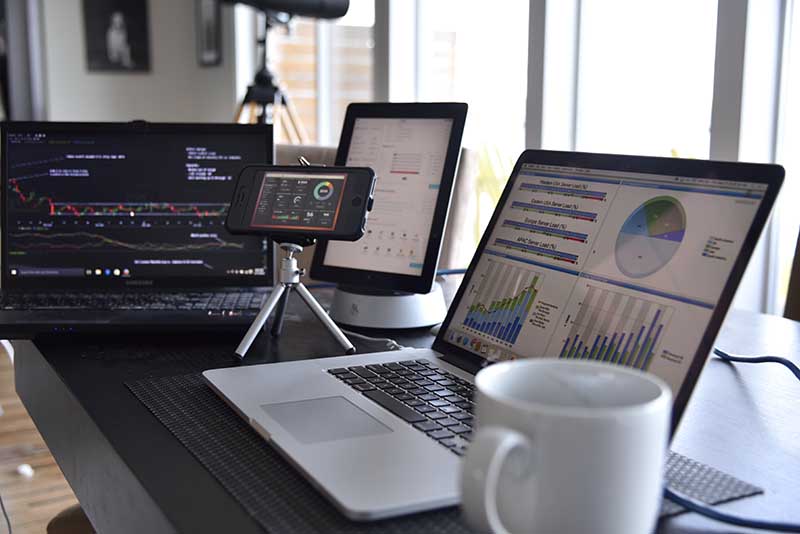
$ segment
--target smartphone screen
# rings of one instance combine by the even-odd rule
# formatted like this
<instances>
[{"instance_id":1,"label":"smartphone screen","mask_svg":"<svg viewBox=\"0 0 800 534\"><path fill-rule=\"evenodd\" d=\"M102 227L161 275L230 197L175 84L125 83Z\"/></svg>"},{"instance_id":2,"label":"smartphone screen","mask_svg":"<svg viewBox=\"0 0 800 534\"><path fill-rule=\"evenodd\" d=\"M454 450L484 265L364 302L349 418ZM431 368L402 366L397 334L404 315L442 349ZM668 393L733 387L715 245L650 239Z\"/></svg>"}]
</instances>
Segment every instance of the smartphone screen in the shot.
<instances>
[{"instance_id":1,"label":"smartphone screen","mask_svg":"<svg viewBox=\"0 0 800 534\"><path fill-rule=\"evenodd\" d=\"M289 230L330 231L335 230L341 209L343 194L347 180L347 175L342 173L310 174L289 173L278 171L264 171L262 175L250 225L254 228L273 229L282 231Z\"/></svg>"}]
</instances>

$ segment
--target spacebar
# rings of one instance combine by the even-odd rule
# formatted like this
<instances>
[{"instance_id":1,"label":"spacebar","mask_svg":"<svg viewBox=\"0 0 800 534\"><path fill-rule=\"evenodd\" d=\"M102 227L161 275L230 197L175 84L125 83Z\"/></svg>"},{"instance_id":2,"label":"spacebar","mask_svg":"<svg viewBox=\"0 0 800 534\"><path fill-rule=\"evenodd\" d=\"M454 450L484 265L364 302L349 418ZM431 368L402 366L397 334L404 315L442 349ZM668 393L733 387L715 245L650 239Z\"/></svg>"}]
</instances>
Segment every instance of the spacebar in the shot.
<instances>
[{"instance_id":1,"label":"spacebar","mask_svg":"<svg viewBox=\"0 0 800 534\"><path fill-rule=\"evenodd\" d=\"M417 412L406 406L382 391L378 390L363 392L364 395L409 423L414 423L426 420L426 418Z\"/></svg>"}]
</instances>

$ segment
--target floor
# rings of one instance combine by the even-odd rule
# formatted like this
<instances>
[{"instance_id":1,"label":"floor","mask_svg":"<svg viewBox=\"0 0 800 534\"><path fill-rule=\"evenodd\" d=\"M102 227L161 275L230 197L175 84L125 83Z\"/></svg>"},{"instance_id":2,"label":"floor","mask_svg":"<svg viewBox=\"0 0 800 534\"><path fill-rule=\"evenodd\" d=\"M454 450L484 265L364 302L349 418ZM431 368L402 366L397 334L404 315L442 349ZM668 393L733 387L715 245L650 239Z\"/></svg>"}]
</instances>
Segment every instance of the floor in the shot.
<instances>
[{"instance_id":1,"label":"floor","mask_svg":"<svg viewBox=\"0 0 800 534\"><path fill-rule=\"evenodd\" d=\"M43 534L50 519L63 509L77 503L75 496L15 392L13 368L4 350L0 347L0 406L4 412L0 417L0 492L11 520L14 534ZM34 473L30 479L17 473L17 467L21 464L30 464ZM0 515L0 533L6 534L6 527L4 519Z\"/></svg>"}]
</instances>

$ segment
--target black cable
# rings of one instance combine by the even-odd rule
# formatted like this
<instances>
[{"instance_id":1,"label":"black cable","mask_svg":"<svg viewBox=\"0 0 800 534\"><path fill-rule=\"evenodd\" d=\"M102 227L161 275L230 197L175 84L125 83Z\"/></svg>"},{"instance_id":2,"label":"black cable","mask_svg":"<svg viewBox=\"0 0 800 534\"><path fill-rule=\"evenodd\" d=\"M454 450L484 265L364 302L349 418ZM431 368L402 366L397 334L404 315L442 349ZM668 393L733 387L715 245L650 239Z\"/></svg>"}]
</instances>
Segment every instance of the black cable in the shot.
<instances>
[{"instance_id":1,"label":"black cable","mask_svg":"<svg viewBox=\"0 0 800 534\"><path fill-rule=\"evenodd\" d=\"M784 532L800 533L800 524L793 524L750 519L724 513L676 493L668 488L664 488L664 497L681 506L686 509L715 520L733 525L756 529Z\"/></svg>"},{"instance_id":2,"label":"black cable","mask_svg":"<svg viewBox=\"0 0 800 534\"><path fill-rule=\"evenodd\" d=\"M800 369L797 365L785 358L774 356L742 356L730 354L716 347L712 350L713 354L726 361L744 363L778 363L787 367L800 381Z\"/></svg>"},{"instance_id":3,"label":"black cable","mask_svg":"<svg viewBox=\"0 0 800 534\"><path fill-rule=\"evenodd\" d=\"M6 510L2 497L2 495L0 495L0 508L5 519L7 526L8 534L13 534L13 532L9 516Z\"/></svg>"},{"instance_id":4,"label":"black cable","mask_svg":"<svg viewBox=\"0 0 800 534\"><path fill-rule=\"evenodd\" d=\"M664 497L686 509L715 520L729 524L755 529L800 533L800 524L785 523L745 518L724 513L696 501L688 497L679 494L665 486ZM747 363L778 363L787 367L800 381L800 369L797 365L785 358L774 356L748 356L732 355L716 347L712 350L714 355L728 362Z\"/></svg>"}]
</instances>

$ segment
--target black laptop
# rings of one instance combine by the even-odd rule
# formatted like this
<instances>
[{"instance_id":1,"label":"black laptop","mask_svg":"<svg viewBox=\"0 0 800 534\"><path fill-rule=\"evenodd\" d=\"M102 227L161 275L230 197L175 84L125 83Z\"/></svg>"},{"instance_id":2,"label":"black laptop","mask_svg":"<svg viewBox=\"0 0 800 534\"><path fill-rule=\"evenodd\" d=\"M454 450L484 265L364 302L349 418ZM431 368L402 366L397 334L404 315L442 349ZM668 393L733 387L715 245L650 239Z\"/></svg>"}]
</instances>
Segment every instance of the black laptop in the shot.
<instances>
[{"instance_id":1,"label":"black laptop","mask_svg":"<svg viewBox=\"0 0 800 534\"><path fill-rule=\"evenodd\" d=\"M10 122L2 124L2 303L0 311L0 336L8 337L60 331L149 330L244 328L251 322L271 284L271 253L263 238L231 235L225 230L224 221L237 174L244 165L273 162L272 127L264 125L210 124L160 124L137 121L130 123L50 123Z\"/></svg>"}]
</instances>

